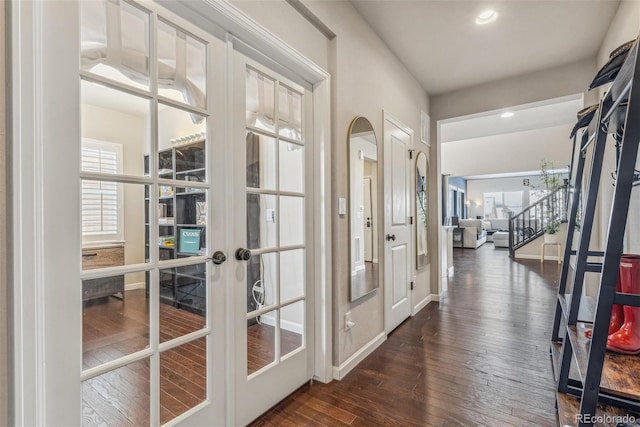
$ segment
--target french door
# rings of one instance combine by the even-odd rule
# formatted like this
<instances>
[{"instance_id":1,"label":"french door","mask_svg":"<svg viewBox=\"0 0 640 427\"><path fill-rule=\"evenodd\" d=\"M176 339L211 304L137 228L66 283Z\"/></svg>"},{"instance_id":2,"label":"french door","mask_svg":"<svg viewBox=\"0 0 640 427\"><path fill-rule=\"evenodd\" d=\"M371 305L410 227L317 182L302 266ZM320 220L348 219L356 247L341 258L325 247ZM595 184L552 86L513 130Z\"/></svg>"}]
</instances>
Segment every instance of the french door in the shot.
<instances>
[{"instance_id":1,"label":"french door","mask_svg":"<svg viewBox=\"0 0 640 427\"><path fill-rule=\"evenodd\" d=\"M13 121L22 141L34 140L35 153L17 144L13 162L22 173L37 177L36 181L16 180L18 206L35 206L33 213L14 208L16 258L26 265L17 269L15 302L26 311L16 314L16 334L36 339L20 342L16 351L16 398L25 410L16 417L25 425L239 425L250 421L313 376L313 264L311 92L304 84L293 82L239 54L228 55L232 44L209 34L153 2L108 0L75 2L34 2L18 6L11 22L17 25L30 12L40 27L15 27L22 43L29 44L33 33L38 64L27 64L35 73L16 77L17 87L33 89L34 94L16 90L15 111L23 113L35 99L31 114L43 126L27 136L28 119ZM36 248L31 259L21 255L30 244Z\"/></svg>"},{"instance_id":2,"label":"french door","mask_svg":"<svg viewBox=\"0 0 640 427\"><path fill-rule=\"evenodd\" d=\"M216 154L223 150L223 124L218 119L224 112L224 74L219 63L224 54L224 43L152 3L117 1L80 2L80 138L75 141L80 150L80 213L82 261L82 356L82 425L158 425L176 421L224 423L224 352L224 320L225 270L216 251L225 250L225 162Z\"/></svg>"},{"instance_id":3,"label":"french door","mask_svg":"<svg viewBox=\"0 0 640 427\"><path fill-rule=\"evenodd\" d=\"M309 89L293 82L236 52L234 58L234 75L235 135L241 135L235 140L234 215L246 222L235 227L234 241L237 245L235 275L234 332L235 342L235 425L245 425L312 377L313 361L313 302L312 213L311 206L312 194L311 95Z\"/></svg>"}]
</instances>

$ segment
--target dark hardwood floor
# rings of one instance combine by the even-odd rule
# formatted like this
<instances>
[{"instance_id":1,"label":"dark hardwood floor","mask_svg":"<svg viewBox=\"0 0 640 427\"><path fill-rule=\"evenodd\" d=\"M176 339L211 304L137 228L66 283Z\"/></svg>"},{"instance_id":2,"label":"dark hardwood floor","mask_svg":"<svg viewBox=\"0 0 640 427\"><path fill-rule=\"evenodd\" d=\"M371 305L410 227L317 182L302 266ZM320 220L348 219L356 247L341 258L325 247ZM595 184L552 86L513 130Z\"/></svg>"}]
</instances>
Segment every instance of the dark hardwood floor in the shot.
<instances>
[{"instance_id":1,"label":"dark hardwood floor","mask_svg":"<svg viewBox=\"0 0 640 427\"><path fill-rule=\"evenodd\" d=\"M477 249L456 249L454 253L454 275L449 278L447 294L437 303L430 304L391 333L388 340L343 379L329 384L315 383L304 386L254 422L254 426L344 425L365 426L379 425L408 426L508 425L556 426L554 383L549 354L550 337L560 266L554 262L541 263L535 260L511 262L506 249L495 249L492 244L486 244Z\"/></svg>"}]
</instances>

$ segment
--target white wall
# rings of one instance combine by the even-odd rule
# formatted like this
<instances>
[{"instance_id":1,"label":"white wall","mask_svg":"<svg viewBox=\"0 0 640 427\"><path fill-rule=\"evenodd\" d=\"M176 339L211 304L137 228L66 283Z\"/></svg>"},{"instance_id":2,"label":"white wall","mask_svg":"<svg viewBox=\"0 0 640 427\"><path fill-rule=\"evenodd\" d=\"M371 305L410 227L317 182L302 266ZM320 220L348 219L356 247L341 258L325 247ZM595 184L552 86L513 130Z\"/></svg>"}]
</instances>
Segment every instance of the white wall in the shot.
<instances>
[{"instance_id":1,"label":"white wall","mask_svg":"<svg viewBox=\"0 0 640 427\"><path fill-rule=\"evenodd\" d=\"M505 173L525 172L539 170L541 160L554 161L560 169L569 166L572 145L569 137L573 124L553 127L477 138L445 143L441 147L441 161L442 173L454 176L468 176Z\"/></svg>"},{"instance_id":2,"label":"white wall","mask_svg":"<svg viewBox=\"0 0 640 427\"><path fill-rule=\"evenodd\" d=\"M302 23L291 14L290 6L282 2L239 1L234 3L263 25L299 51L330 71L332 78L332 190L336 207L338 197L348 197L348 130L351 120L357 116L364 116L372 123L378 142L382 144L382 110L386 111L415 131L419 139L420 129L420 110L428 111L429 102L428 97L420 85L366 23L349 2L333 2L304 0L304 5L338 36L330 42L309 23ZM383 288L353 303L349 302L350 265L349 258L349 217L340 217L335 209L332 217L333 289L333 364L337 367L384 332L383 301ZM430 292L430 268L418 272L416 279L415 302ZM348 331L344 331L344 314L350 310L355 326ZM415 147L428 153L427 147L416 142ZM291 26L281 24L288 18L294 19ZM429 253L437 253L434 245ZM382 197L382 184L378 196Z\"/></svg>"},{"instance_id":3,"label":"white wall","mask_svg":"<svg viewBox=\"0 0 640 427\"><path fill-rule=\"evenodd\" d=\"M204 121L198 124L194 123L190 114L178 109L171 107L164 106L159 108L158 115L158 140L159 150L169 149L173 146L170 142L171 139L182 137L206 131L206 122Z\"/></svg>"},{"instance_id":4,"label":"white wall","mask_svg":"<svg viewBox=\"0 0 640 427\"><path fill-rule=\"evenodd\" d=\"M149 131L150 127L147 116L138 116L87 104L82 104L82 136L103 141L115 142L123 145L123 170L126 174L143 175L144 156L148 151ZM125 250L125 264L145 263L144 195L144 189L142 185L125 184L123 192L123 210ZM144 273L126 274L126 285L140 284L144 282Z\"/></svg>"}]
</instances>

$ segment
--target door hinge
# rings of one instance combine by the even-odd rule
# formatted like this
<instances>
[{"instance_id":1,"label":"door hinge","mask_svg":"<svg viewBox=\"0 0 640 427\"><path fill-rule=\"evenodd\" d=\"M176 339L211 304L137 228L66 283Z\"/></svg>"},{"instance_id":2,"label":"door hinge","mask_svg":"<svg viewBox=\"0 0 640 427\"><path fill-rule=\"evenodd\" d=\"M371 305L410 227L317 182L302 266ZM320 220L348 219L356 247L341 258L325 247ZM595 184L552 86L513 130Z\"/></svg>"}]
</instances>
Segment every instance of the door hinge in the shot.
<instances>
[{"instance_id":1,"label":"door hinge","mask_svg":"<svg viewBox=\"0 0 640 427\"><path fill-rule=\"evenodd\" d=\"M416 150L412 149L410 149L408 150L409 154L409 158L412 159L413 155L413 152Z\"/></svg>"},{"instance_id":2,"label":"door hinge","mask_svg":"<svg viewBox=\"0 0 640 427\"><path fill-rule=\"evenodd\" d=\"M410 216L409 219L410 224L412 225L413 223L413 216Z\"/></svg>"},{"instance_id":3,"label":"door hinge","mask_svg":"<svg viewBox=\"0 0 640 427\"><path fill-rule=\"evenodd\" d=\"M412 282L414 281L410 282L410 289L413 290L414 290L414 282Z\"/></svg>"}]
</instances>

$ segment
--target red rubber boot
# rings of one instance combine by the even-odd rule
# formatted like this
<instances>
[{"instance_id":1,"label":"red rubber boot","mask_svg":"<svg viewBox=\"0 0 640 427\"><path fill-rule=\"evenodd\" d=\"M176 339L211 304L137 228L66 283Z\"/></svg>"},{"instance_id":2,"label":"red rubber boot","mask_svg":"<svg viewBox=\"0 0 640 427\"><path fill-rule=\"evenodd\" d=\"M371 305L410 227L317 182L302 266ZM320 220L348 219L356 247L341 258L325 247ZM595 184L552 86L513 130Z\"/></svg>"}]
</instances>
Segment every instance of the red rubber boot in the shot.
<instances>
[{"instance_id":1,"label":"red rubber boot","mask_svg":"<svg viewBox=\"0 0 640 427\"><path fill-rule=\"evenodd\" d=\"M618 353L627 354L636 354L640 353L640 307L627 306L623 306L624 319L624 323L619 330L608 337L607 344L607 349ZM623 255L621 258L619 275L621 284L622 292L632 294L640 294L640 255Z\"/></svg>"},{"instance_id":2,"label":"red rubber boot","mask_svg":"<svg viewBox=\"0 0 640 427\"><path fill-rule=\"evenodd\" d=\"M623 306L619 304L614 304L612 308L609 327L608 336L619 330L622 326L624 322ZM621 288L620 273L616 285L616 292L621 292ZM592 330L590 329L585 331L585 337L591 339L592 334Z\"/></svg>"}]
</instances>

